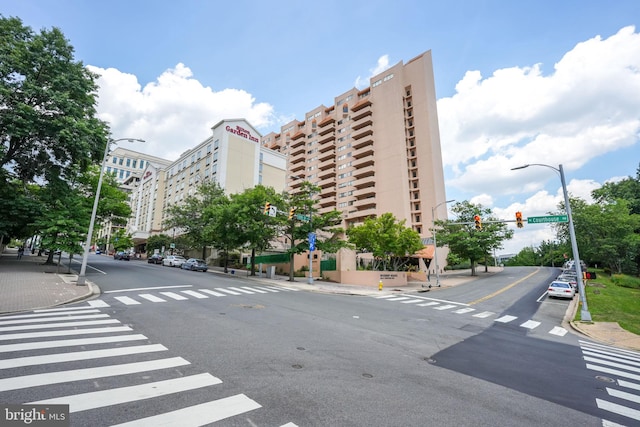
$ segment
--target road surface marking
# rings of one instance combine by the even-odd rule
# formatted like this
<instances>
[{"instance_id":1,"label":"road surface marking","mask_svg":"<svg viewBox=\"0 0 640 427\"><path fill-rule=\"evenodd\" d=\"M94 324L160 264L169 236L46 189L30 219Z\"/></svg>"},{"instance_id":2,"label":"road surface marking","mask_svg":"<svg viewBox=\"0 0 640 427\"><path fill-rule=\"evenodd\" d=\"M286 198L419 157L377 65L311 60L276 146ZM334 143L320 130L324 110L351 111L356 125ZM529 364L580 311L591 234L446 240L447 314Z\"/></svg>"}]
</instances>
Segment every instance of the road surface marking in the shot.
<instances>
[{"instance_id":1,"label":"road surface marking","mask_svg":"<svg viewBox=\"0 0 640 427\"><path fill-rule=\"evenodd\" d=\"M540 322L535 321L531 320L528 320L520 325L520 327L523 327L531 330L536 328L542 323Z\"/></svg>"},{"instance_id":2,"label":"road surface marking","mask_svg":"<svg viewBox=\"0 0 640 427\"><path fill-rule=\"evenodd\" d=\"M556 326L548 333L559 336L564 336L568 331L565 329L561 327Z\"/></svg>"},{"instance_id":3,"label":"road surface marking","mask_svg":"<svg viewBox=\"0 0 640 427\"><path fill-rule=\"evenodd\" d=\"M139 296L149 301L154 302L165 302L167 301L163 299L151 294L139 294Z\"/></svg>"},{"instance_id":4,"label":"road surface marking","mask_svg":"<svg viewBox=\"0 0 640 427\"><path fill-rule=\"evenodd\" d=\"M512 316L506 315L494 320L496 321L494 322L506 323L510 322L518 318L516 316Z\"/></svg>"}]
</instances>

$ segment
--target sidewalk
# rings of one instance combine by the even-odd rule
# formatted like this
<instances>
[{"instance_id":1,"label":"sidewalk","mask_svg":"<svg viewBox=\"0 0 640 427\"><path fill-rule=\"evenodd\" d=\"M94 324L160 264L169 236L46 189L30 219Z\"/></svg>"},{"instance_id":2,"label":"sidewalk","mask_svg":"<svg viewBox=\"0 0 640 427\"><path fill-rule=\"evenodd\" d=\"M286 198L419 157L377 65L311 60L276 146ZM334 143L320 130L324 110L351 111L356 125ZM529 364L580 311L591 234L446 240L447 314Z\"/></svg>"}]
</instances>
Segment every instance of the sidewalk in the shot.
<instances>
[{"instance_id":1,"label":"sidewalk","mask_svg":"<svg viewBox=\"0 0 640 427\"><path fill-rule=\"evenodd\" d=\"M48 257L26 252L19 261L17 257L17 248L7 248L0 256L0 315L54 307L88 299L101 293L98 286L88 281L84 286L77 286L77 272L68 273L67 266L43 265ZM314 279L314 284L309 284L307 278L296 277L294 282L290 282L287 276L277 276L272 279L254 276L247 276L245 271L237 271L225 273L219 268L210 269L210 273L252 280L263 283L309 291L348 295L384 295L406 293L422 293L437 294L438 290L462 284L501 270L492 268L486 273L480 268L476 277L471 277L469 271L447 271L440 275L440 288L436 287L428 288L428 283L413 282L403 286L385 286L379 291L377 285L365 286L332 283ZM573 299L563 321L563 326L604 344L640 351L640 337L623 329L616 323L599 322L587 323L572 321L578 308L579 297Z\"/></svg>"}]
</instances>

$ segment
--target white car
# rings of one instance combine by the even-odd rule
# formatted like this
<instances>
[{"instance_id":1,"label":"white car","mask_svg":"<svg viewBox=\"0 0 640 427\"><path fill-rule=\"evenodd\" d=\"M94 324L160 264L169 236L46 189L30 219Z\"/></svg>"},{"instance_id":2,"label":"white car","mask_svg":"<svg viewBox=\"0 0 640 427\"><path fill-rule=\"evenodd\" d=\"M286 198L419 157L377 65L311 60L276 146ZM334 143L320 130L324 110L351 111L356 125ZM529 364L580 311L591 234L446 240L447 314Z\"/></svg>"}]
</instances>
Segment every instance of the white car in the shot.
<instances>
[{"instance_id":1,"label":"white car","mask_svg":"<svg viewBox=\"0 0 640 427\"><path fill-rule=\"evenodd\" d=\"M182 263L183 263L187 260L184 257L180 256L169 255L163 259L162 264L164 266L177 267L181 267Z\"/></svg>"},{"instance_id":2,"label":"white car","mask_svg":"<svg viewBox=\"0 0 640 427\"><path fill-rule=\"evenodd\" d=\"M575 295L575 290L571 283L564 281L559 281L557 280L550 283L548 288L547 293L549 297L566 298L573 299Z\"/></svg>"}]
</instances>

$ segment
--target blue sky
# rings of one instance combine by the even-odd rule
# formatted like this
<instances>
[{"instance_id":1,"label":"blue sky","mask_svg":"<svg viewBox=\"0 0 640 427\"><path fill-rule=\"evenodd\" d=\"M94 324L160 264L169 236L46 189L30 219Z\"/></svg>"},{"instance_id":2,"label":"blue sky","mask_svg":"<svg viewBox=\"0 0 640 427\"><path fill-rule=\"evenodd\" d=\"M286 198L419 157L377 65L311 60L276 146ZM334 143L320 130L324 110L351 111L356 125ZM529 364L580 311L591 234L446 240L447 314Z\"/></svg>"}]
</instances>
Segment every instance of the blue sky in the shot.
<instances>
[{"instance_id":1,"label":"blue sky","mask_svg":"<svg viewBox=\"0 0 640 427\"><path fill-rule=\"evenodd\" d=\"M512 172L510 168L528 163L563 165L570 194L589 200L590 191L608 181L636 175L640 161L640 2L636 0L576 0L523 2L507 0L394 1L361 0L312 3L296 1L179 1L0 0L0 14L18 17L34 29L59 27L75 48L76 58L101 75L98 112L110 123L114 138L137 137L148 142L127 147L171 159L208 137L211 126L224 118L246 117L262 134L278 130L282 124L322 104L331 106L334 98L387 67L432 50L447 198L483 204L499 218L512 219L517 209L526 217L552 212L563 198L558 174L540 166ZM499 253L511 253L554 237L549 225L524 225Z\"/></svg>"}]
</instances>

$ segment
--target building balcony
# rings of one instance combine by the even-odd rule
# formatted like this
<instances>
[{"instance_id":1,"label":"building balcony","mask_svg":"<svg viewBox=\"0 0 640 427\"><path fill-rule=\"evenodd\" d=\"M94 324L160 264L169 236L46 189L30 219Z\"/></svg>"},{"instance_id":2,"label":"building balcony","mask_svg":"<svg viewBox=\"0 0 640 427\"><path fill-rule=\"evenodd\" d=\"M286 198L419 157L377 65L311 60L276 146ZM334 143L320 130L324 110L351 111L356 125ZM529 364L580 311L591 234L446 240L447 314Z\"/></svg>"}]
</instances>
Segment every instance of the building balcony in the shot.
<instances>
[{"instance_id":1,"label":"building balcony","mask_svg":"<svg viewBox=\"0 0 640 427\"><path fill-rule=\"evenodd\" d=\"M335 196L332 196L328 197L322 197L320 201L316 203L318 204L317 205L323 208L328 207L335 207L336 203L336 198Z\"/></svg>"},{"instance_id":2,"label":"building balcony","mask_svg":"<svg viewBox=\"0 0 640 427\"><path fill-rule=\"evenodd\" d=\"M369 135L353 142L352 143L352 148L357 149L355 150L368 146L373 146L374 142L372 137Z\"/></svg>"},{"instance_id":3,"label":"building balcony","mask_svg":"<svg viewBox=\"0 0 640 427\"><path fill-rule=\"evenodd\" d=\"M329 132L319 137L318 142L321 145L327 143L329 143L333 145L333 143L335 139L335 132Z\"/></svg>"},{"instance_id":4,"label":"building balcony","mask_svg":"<svg viewBox=\"0 0 640 427\"><path fill-rule=\"evenodd\" d=\"M331 116L328 116L317 124L321 128L323 128L335 122L335 121L334 117L330 115Z\"/></svg>"},{"instance_id":5,"label":"building balcony","mask_svg":"<svg viewBox=\"0 0 640 427\"><path fill-rule=\"evenodd\" d=\"M373 154L365 157L352 161L352 166L358 169L373 165L375 163Z\"/></svg>"},{"instance_id":6,"label":"building balcony","mask_svg":"<svg viewBox=\"0 0 640 427\"><path fill-rule=\"evenodd\" d=\"M301 131L296 132L291 138L291 139L295 141L295 140L302 139L304 142L305 133Z\"/></svg>"},{"instance_id":7,"label":"building balcony","mask_svg":"<svg viewBox=\"0 0 640 427\"><path fill-rule=\"evenodd\" d=\"M322 136L334 131L335 129L333 122L329 122L324 127L320 126L318 132L319 135ZM330 123L331 125L328 124Z\"/></svg>"},{"instance_id":8,"label":"building balcony","mask_svg":"<svg viewBox=\"0 0 640 427\"><path fill-rule=\"evenodd\" d=\"M358 130L364 127L372 124L372 121L371 116L363 116L361 119L356 121L352 122L351 129L354 130Z\"/></svg>"},{"instance_id":9,"label":"building balcony","mask_svg":"<svg viewBox=\"0 0 640 427\"><path fill-rule=\"evenodd\" d=\"M304 163L306 159L305 158L304 151L301 152L303 153L297 152L297 154L295 155L290 155L289 159L289 163L291 164Z\"/></svg>"},{"instance_id":10,"label":"building balcony","mask_svg":"<svg viewBox=\"0 0 640 427\"><path fill-rule=\"evenodd\" d=\"M331 148L333 149L322 152L318 155L318 159L321 163L328 160L335 161L335 151L334 147Z\"/></svg>"},{"instance_id":11,"label":"building balcony","mask_svg":"<svg viewBox=\"0 0 640 427\"><path fill-rule=\"evenodd\" d=\"M366 97L359 101L351 108L352 112L355 112L360 111L365 108L370 107L372 103L371 102L370 98Z\"/></svg>"},{"instance_id":12,"label":"building balcony","mask_svg":"<svg viewBox=\"0 0 640 427\"><path fill-rule=\"evenodd\" d=\"M326 187L321 189L320 193L320 197L322 198L334 196L337 194L335 186L328 186Z\"/></svg>"},{"instance_id":13,"label":"building balcony","mask_svg":"<svg viewBox=\"0 0 640 427\"><path fill-rule=\"evenodd\" d=\"M365 158L365 157L374 155L374 150L372 145L369 145L354 151L352 154L352 158L357 159Z\"/></svg>"},{"instance_id":14,"label":"building balcony","mask_svg":"<svg viewBox=\"0 0 640 427\"><path fill-rule=\"evenodd\" d=\"M371 117L372 115L372 111L370 106L365 106L367 107L354 111L352 109L352 117L351 117L353 121L358 121L364 119L362 118Z\"/></svg>"},{"instance_id":15,"label":"building balcony","mask_svg":"<svg viewBox=\"0 0 640 427\"><path fill-rule=\"evenodd\" d=\"M371 198L360 199L362 200L357 200L353 203L352 207L358 208L359 212L360 210L375 209L376 207L376 198L374 197L369 197Z\"/></svg>"},{"instance_id":16,"label":"building balcony","mask_svg":"<svg viewBox=\"0 0 640 427\"><path fill-rule=\"evenodd\" d=\"M304 155L305 151L305 149L304 144L299 148L295 149L291 149L291 150L289 154L292 157L300 155Z\"/></svg>"},{"instance_id":17,"label":"building balcony","mask_svg":"<svg viewBox=\"0 0 640 427\"><path fill-rule=\"evenodd\" d=\"M305 143L305 139L304 138L300 138L295 140L292 139L292 140L290 144L290 149L294 149L298 147L304 147Z\"/></svg>"},{"instance_id":18,"label":"building balcony","mask_svg":"<svg viewBox=\"0 0 640 427\"><path fill-rule=\"evenodd\" d=\"M352 133L352 137L354 140L358 140L365 137L373 134L373 125L369 124L369 125L364 126L358 130Z\"/></svg>"},{"instance_id":19,"label":"building balcony","mask_svg":"<svg viewBox=\"0 0 640 427\"><path fill-rule=\"evenodd\" d=\"M327 158L329 159L320 162L317 166L318 170L324 171L330 169L332 170L335 169L335 161L332 153L332 155Z\"/></svg>"},{"instance_id":20,"label":"building balcony","mask_svg":"<svg viewBox=\"0 0 640 427\"><path fill-rule=\"evenodd\" d=\"M295 164L292 163L289 168L290 171L296 173L294 172L302 171L304 170L306 166L305 167L306 163L304 162L299 162Z\"/></svg>"},{"instance_id":21,"label":"building balcony","mask_svg":"<svg viewBox=\"0 0 640 427\"><path fill-rule=\"evenodd\" d=\"M375 174L375 167L373 166L368 166L356 170L354 171L352 176L357 179L361 179L367 177L374 176Z\"/></svg>"},{"instance_id":22,"label":"building balcony","mask_svg":"<svg viewBox=\"0 0 640 427\"><path fill-rule=\"evenodd\" d=\"M368 186L353 192L353 196L357 199L361 199L371 197L375 197L376 193L376 189L375 186Z\"/></svg>"},{"instance_id":23,"label":"building balcony","mask_svg":"<svg viewBox=\"0 0 640 427\"><path fill-rule=\"evenodd\" d=\"M321 188L334 187L335 187L335 179L334 177L330 177L330 178L319 181L316 185Z\"/></svg>"}]
</instances>

